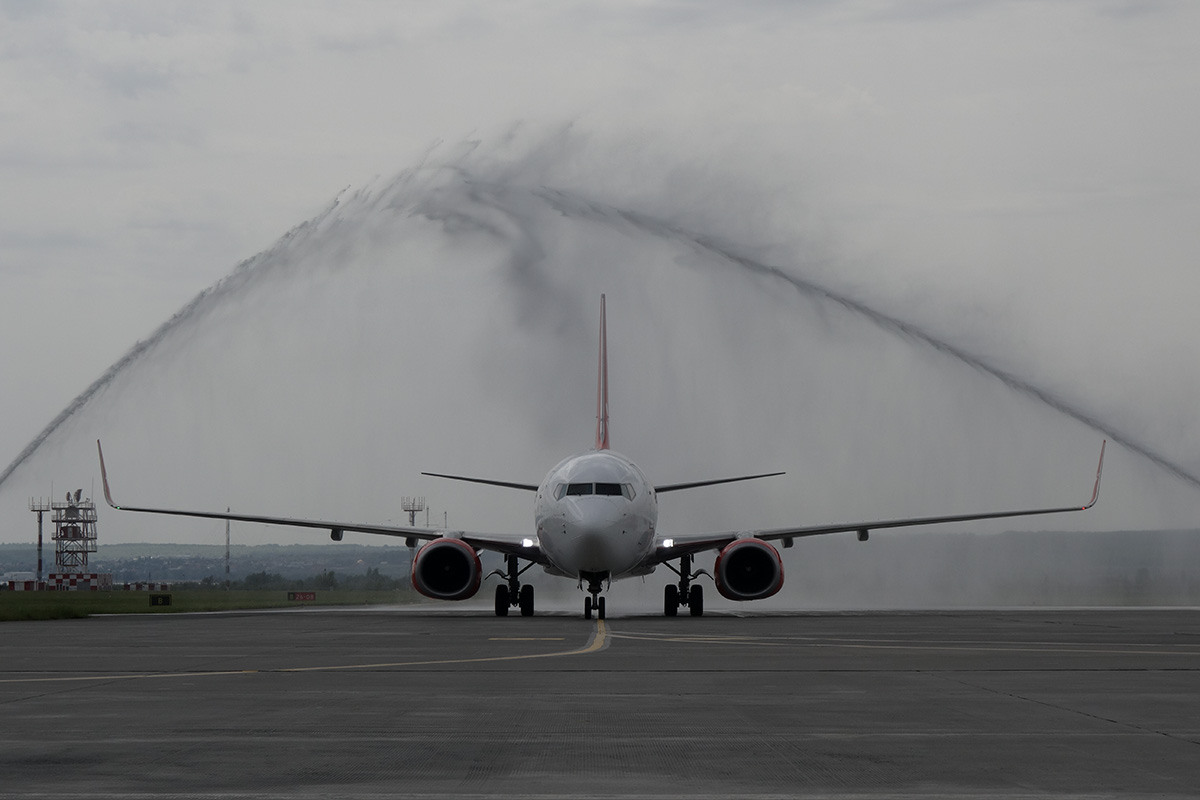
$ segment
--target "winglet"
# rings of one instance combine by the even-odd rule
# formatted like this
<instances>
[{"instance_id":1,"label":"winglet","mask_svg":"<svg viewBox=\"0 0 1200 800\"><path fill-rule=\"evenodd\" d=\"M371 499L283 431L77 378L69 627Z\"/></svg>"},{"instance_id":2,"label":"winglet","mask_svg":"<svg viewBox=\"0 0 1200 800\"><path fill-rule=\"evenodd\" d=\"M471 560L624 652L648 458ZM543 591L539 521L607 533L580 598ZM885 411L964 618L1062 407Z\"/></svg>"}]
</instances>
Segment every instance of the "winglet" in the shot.
<instances>
[{"instance_id":1,"label":"winglet","mask_svg":"<svg viewBox=\"0 0 1200 800\"><path fill-rule=\"evenodd\" d=\"M595 446L597 450L609 450L608 388L605 295L601 295L601 309L599 355L596 441Z\"/></svg>"},{"instance_id":2,"label":"winglet","mask_svg":"<svg viewBox=\"0 0 1200 800\"><path fill-rule=\"evenodd\" d=\"M1083 506L1081 510L1086 510L1092 507L1097 502L1099 494L1103 466L1104 454L1107 440L1103 440L1102 445L1094 488L1093 495L1089 503Z\"/></svg>"},{"instance_id":3,"label":"winglet","mask_svg":"<svg viewBox=\"0 0 1200 800\"><path fill-rule=\"evenodd\" d=\"M97 443L101 472L103 492L107 502L113 509L121 509L112 499L107 479L106 469L100 440L98 438Z\"/></svg>"}]
</instances>

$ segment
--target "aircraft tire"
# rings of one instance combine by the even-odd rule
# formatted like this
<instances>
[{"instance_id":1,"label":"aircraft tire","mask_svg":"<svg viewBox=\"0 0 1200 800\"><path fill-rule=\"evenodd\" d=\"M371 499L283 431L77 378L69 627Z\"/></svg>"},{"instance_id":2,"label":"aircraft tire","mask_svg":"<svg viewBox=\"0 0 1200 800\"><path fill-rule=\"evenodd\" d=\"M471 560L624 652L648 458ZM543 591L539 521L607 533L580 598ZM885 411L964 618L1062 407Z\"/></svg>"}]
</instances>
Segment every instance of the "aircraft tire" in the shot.
<instances>
[{"instance_id":1,"label":"aircraft tire","mask_svg":"<svg viewBox=\"0 0 1200 800\"><path fill-rule=\"evenodd\" d=\"M495 615L502 617L508 615L509 605L509 594L507 586L503 584L496 585L495 600Z\"/></svg>"},{"instance_id":2,"label":"aircraft tire","mask_svg":"<svg viewBox=\"0 0 1200 800\"><path fill-rule=\"evenodd\" d=\"M521 587L519 599L520 610L522 616L534 616L534 586L527 584Z\"/></svg>"},{"instance_id":3,"label":"aircraft tire","mask_svg":"<svg viewBox=\"0 0 1200 800\"><path fill-rule=\"evenodd\" d=\"M695 617L703 616L704 610L703 591L703 587L699 585L693 585L690 590L689 597L689 606L690 614Z\"/></svg>"},{"instance_id":4,"label":"aircraft tire","mask_svg":"<svg viewBox=\"0 0 1200 800\"><path fill-rule=\"evenodd\" d=\"M584 618L588 620L592 619L592 601L590 596L585 598L584 607Z\"/></svg>"},{"instance_id":5,"label":"aircraft tire","mask_svg":"<svg viewBox=\"0 0 1200 800\"><path fill-rule=\"evenodd\" d=\"M665 586L664 595L664 615L670 617L676 616L679 608L679 602L678 587L672 583Z\"/></svg>"},{"instance_id":6,"label":"aircraft tire","mask_svg":"<svg viewBox=\"0 0 1200 800\"><path fill-rule=\"evenodd\" d=\"M606 601L605 597L599 597L597 600L597 618L603 621L606 617Z\"/></svg>"}]
</instances>

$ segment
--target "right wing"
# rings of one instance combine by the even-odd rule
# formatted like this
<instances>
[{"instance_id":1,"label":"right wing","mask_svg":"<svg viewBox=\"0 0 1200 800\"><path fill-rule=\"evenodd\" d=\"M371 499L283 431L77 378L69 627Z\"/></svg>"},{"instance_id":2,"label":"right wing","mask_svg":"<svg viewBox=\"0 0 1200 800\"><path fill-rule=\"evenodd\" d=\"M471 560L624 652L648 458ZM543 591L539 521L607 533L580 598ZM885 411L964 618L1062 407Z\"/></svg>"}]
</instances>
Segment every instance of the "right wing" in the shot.
<instances>
[{"instance_id":1,"label":"right wing","mask_svg":"<svg viewBox=\"0 0 1200 800\"><path fill-rule=\"evenodd\" d=\"M166 515L225 520L329 530L332 539L339 542L346 531L405 538L410 546L415 546L417 540L430 541L442 538L458 538L476 548L517 555L525 559L541 564L549 563L542 555L536 540L519 535L441 530L402 526L392 526L351 522L229 513L126 506L115 503L111 495L102 448L99 439L97 443L101 471L103 492L107 503L115 510Z\"/></svg>"}]
</instances>

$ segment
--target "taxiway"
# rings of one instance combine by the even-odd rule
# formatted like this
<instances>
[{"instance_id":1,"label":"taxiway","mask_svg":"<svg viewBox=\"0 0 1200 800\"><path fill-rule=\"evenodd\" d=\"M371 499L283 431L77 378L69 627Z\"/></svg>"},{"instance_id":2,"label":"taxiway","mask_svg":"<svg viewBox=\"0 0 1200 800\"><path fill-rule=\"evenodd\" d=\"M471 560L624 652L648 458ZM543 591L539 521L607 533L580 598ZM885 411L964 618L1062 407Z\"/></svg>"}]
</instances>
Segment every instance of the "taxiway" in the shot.
<instances>
[{"instance_id":1,"label":"taxiway","mask_svg":"<svg viewBox=\"0 0 1200 800\"><path fill-rule=\"evenodd\" d=\"M130 616L0 625L0 796L453 797L1194 797L1200 782L1200 611L1188 609L756 614L689 617L629 616L586 622L574 615L496 618L485 611L443 605L385 609Z\"/></svg>"}]
</instances>

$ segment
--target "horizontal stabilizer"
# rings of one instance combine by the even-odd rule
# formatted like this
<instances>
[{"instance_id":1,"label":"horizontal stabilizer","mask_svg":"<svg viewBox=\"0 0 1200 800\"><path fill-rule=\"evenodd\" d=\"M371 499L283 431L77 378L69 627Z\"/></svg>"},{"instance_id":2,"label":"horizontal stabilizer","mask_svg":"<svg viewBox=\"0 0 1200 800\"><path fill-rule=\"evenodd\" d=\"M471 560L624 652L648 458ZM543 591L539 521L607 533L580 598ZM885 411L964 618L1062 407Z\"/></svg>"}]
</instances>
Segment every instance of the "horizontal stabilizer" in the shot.
<instances>
[{"instance_id":1,"label":"horizontal stabilizer","mask_svg":"<svg viewBox=\"0 0 1200 800\"><path fill-rule=\"evenodd\" d=\"M537 491L539 487L538 485L493 480L462 476L425 472L420 473L427 476L462 481L530 491Z\"/></svg>"},{"instance_id":2,"label":"horizontal stabilizer","mask_svg":"<svg viewBox=\"0 0 1200 800\"><path fill-rule=\"evenodd\" d=\"M670 484L653 487L658 494L662 493L694 488L727 483L737 482L756 479L784 475L784 472L768 473L709 480L704 481Z\"/></svg>"}]
</instances>

